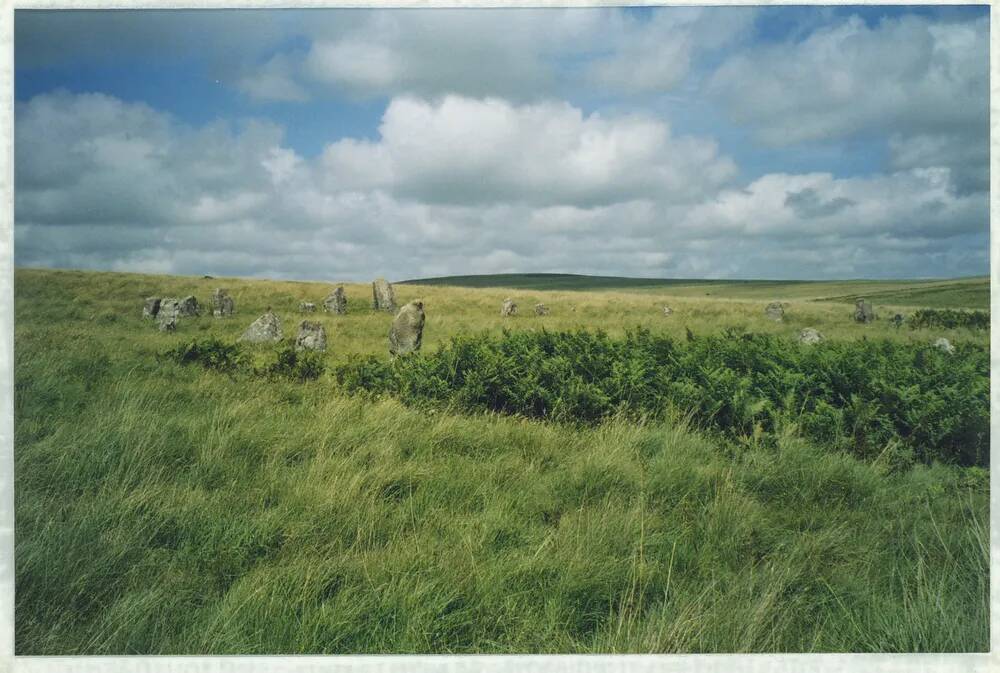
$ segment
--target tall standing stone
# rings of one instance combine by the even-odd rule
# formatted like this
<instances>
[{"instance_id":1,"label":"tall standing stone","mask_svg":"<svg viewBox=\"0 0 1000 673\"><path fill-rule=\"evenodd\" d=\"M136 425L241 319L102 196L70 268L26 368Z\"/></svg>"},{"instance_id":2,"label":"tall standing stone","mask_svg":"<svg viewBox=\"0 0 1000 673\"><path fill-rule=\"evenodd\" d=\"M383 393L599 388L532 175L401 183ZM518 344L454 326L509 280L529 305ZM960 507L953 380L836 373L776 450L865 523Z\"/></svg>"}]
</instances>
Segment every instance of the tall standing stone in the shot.
<instances>
[{"instance_id":1,"label":"tall standing stone","mask_svg":"<svg viewBox=\"0 0 1000 673\"><path fill-rule=\"evenodd\" d=\"M179 300L171 298L161 300L156 317L160 331L175 331L178 317L181 315L181 305Z\"/></svg>"},{"instance_id":2,"label":"tall standing stone","mask_svg":"<svg viewBox=\"0 0 1000 673\"><path fill-rule=\"evenodd\" d=\"M235 307L234 301L226 289L218 288L213 292L212 299L212 314L216 317L227 317L233 315Z\"/></svg>"},{"instance_id":3,"label":"tall standing stone","mask_svg":"<svg viewBox=\"0 0 1000 673\"><path fill-rule=\"evenodd\" d=\"M324 299L323 304L326 311L335 314L342 315L347 313L347 301L343 286L338 286ZM377 297L377 293L373 290L373 298ZM389 295L392 294L390 285Z\"/></svg>"},{"instance_id":4,"label":"tall standing stone","mask_svg":"<svg viewBox=\"0 0 1000 673\"><path fill-rule=\"evenodd\" d=\"M326 351L326 337L325 330L320 323L304 320L300 323L298 333L296 339L296 350L311 350Z\"/></svg>"},{"instance_id":5,"label":"tall standing stone","mask_svg":"<svg viewBox=\"0 0 1000 673\"><path fill-rule=\"evenodd\" d=\"M282 336L282 330L279 318L268 308L267 312L251 324L238 340L253 343L276 342L281 340Z\"/></svg>"},{"instance_id":6,"label":"tall standing stone","mask_svg":"<svg viewBox=\"0 0 1000 673\"><path fill-rule=\"evenodd\" d=\"M517 314L517 305L512 299L508 297L504 301L502 305L500 314L502 317L506 317L513 316Z\"/></svg>"},{"instance_id":7,"label":"tall standing stone","mask_svg":"<svg viewBox=\"0 0 1000 673\"><path fill-rule=\"evenodd\" d=\"M395 312L396 306L394 291L392 285L383 278L379 278L372 282L373 294L372 309L390 312Z\"/></svg>"},{"instance_id":8,"label":"tall standing stone","mask_svg":"<svg viewBox=\"0 0 1000 673\"><path fill-rule=\"evenodd\" d=\"M863 298L858 298L855 303L854 320L860 323L869 323L875 320L876 316L872 305Z\"/></svg>"},{"instance_id":9,"label":"tall standing stone","mask_svg":"<svg viewBox=\"0 0 1000 673\"><path fill-rule=\"evenodd\" d=\"M422 301L415 300L402 307L393 320L389 334L389 352L394 356L415 352L420 350L422 342L422 333L425 321L425 315Z\"/></svg>"},{"instance_id":10,"label":"tall standing stone","mask_svg":"<svg viewBox=\"0 0 1000 673\"><path fill-rule=\"evenodd\" d=\"M158 297L150 297L145 299L143 310L143 318L150 319L154 319L157 315L160 309L161 299Z\"/></svg>"},{"instance_id":11,"label":"tall standing stone","mask_svg":"<svg viewBox=\"0 0 1000 673\"><path fill-rule=\"evenodd\" d=\"M782 321L784 314L784 306L779 302L770 302L765 309L765 313L768 318L774 321Z\"/></svg>"}]
</instances>

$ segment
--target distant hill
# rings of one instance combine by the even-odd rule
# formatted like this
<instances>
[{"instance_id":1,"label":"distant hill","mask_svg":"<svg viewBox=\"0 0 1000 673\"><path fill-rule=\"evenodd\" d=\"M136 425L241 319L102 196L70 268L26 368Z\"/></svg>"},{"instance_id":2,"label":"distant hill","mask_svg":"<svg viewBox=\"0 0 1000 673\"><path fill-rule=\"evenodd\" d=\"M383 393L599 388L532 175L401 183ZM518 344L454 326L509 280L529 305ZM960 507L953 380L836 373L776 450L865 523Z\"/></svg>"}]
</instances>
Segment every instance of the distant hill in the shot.
<instances>
[{"instance_id":1,"label":"distant hill","mask_svg":"<svg viewBox=\"0 0 1000 673\"><path fill-rule=\"evenodd\" d=\"M636 278L609 276L594 276L575 274L541 273L526 273L522 274L492 274L453 276L406 280L401 282L407 284L486 288L499 287L529 290L572 290L587 291L605 289L620 289L702 285L706 284L755 282L788 284L783 281L727 281L696 279L672 279Z\"/></svg>"}]
</instances>

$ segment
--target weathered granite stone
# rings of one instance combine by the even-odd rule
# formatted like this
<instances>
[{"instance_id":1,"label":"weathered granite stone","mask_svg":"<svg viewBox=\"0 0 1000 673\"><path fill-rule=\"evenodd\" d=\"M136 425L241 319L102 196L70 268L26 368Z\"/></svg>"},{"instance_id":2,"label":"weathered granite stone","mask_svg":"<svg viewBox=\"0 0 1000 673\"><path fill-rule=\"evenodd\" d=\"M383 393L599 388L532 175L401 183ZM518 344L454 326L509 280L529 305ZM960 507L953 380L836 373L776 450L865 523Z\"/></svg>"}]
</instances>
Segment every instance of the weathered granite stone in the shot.
<instances>
[{"instance_id":1,"label":"weathered granite stone","mask_svg":"<svg viewBox=\"0 0 1000 673\"><path fill-rule=\"evenodd\" d=\"M535 316L544 316L549 314L549 309L543 304L537 304L534 308Z\"/></svg>"},{"instance_id":2,"label":"weathered granite stone","mask_svg":"<svg viewBox=\"0 0 1000 673\"><path fill-rule=\"evenodd\" d=\"M159 312L161 300L159 297L150 297L145 300L142 314L143 318L154 319Z\"/></svg>"},{"instance_id":3,"label":"weathered granite stone","mask_svg":"<svg viewBox=\"0 0 1000 673\"><path fill-rule=\"evenodd\" d=\"M181 315L180 301L173 298L162 299L156 317L160 331L175 331L178 319Z\"/></svg>"},{"instance_id":4,"label":"weathered granite stone","mask_svg":"<svg viewBox=\"0 0 1000 673\"><path fill-rule=\"evenodd\" d=\"M503 317L513 316L517 314L517 304L510 298L506 298L503 303L500 314Z\"/></svg>"},{"instance_id":5,"label":"weathered granite stone","mask_svg":"<svg viewBox=\"0 0 1000 673\"><path fill-rule=\"evenodd\" d=\"M338 286L324 299L323 304L326 311L332 313L342 315L347 313L347 301L343 286ZM373 286L373 302L376 294ZM391 286L388 294L392 295Z\"/></svg>"},{"instance_id":6,"label":"weathered granite stone","mask_svg":"<svg viewBox=\"0 0 1000 673\"><path fill-rule=\"evenodd\" d=\"M296 339L296 350L311 350L326 351L326 335L325 330L320 323L304 320L300 323L298 333Z\"/></svg>"},{"instance_id":7,"label":"weathered granite stone","mask_svg":"<svg viewBox=\"0 0 1000 673\"><path fill-rule=\"evenodd\" d=\"M416 300L403 306L396 315L392 323L389 334L389 352L394 356L419 351L422 341L422 334L425 321L425 315L422 301Z\"/></svg>"},{"instance_id":8,"label":"weathered granite stone","mask_svg":"<svg viewBox=\"0 0 1000 673\"><path fill-rule=\"evenodd\" d=\"M798 337L798 342L806 344L813 344L818 343L824 340L823 335L814 328L804 328L800 333Z\"/></svg>"},{"instance_id":9,"label":"weathered granite stone","mask_svg":"<svg viewBox=\"0 0 1000 673\"><path fill-rule=\"evenodd\" d=\"M390 312L396 312L396 305L393 286L383 278L379 278L372 282L373 294L372 309Z\"/></svg>"},{"instance_id":10,"label":"weathered granite stone","mask_svg":"<svg viewBox=\"0 0 1000 673\"><path fill-rule=\"evenodd\" d=\"M869 323L875 320L876 316L872 305L863 298L858 298L855 303L854 320L860 323Z\"/></svg>"},{"instance_id":11,"label":"weathered granite stone","mask_svg":"<svg viewBox=\"0 0 1000 673\"><path fill-rule=\"evenodd\" d=\"M216 317L227 317L234 315L235 306L234 301L226 289L218 288L213 292L212 299L212 314Z\"/></svg>"},{"instance_id":12,"label":"weathered granite stone","mask_svg":"<svg viewBox=\"0 0 1000 673\"><path fill-rule=\"evenodd\" d=\"M674 312L672 308L668 306L663 306L663 315L669 317Z\"/></svg>"},{"instance_id":13,"label":"weathered granite stone","mask_svg":"<svg viewBox=\"0 0 1000 673\"><path fill-rule=\"evenodd\" d=\"M935 340L933 346L939 350L948 354L954 354L955 350L954 346L950 342L947 338L942 337Z\"/></svg>"},{"instance_id":14,"label":"weathered granite stone","mask_svg":"<svg viewBox=\"0 0 1000 673\"><path fill-rule=\"evenodd\" d=\"M779 302L770 302L765 309L765 313L768 318L774 321L782 321L784 314L784 306Z\"/></svg>"},{"instance_id":15,"label":"weathered granite stone","mask_svg":"<svg viewBox=\"0 0 1000 673\"><path fill-rule=\"evenodd\" d=\"M316 307L315 303L309 302L303 302L305 301L299 303L299 310L302 312L316 312Z\"/></svg>"},{"instance_id":16,"label":"weathered granite stone","mask_svg":"<svg viewBox=\"0 0 1000 673\"><path fill-rule=\"evenodd\" d=\"M282 330L279 318L268 308L267 312L251 324L238 340L252 343L275 342L282 340Z\"/></svg>"}]
</instances>

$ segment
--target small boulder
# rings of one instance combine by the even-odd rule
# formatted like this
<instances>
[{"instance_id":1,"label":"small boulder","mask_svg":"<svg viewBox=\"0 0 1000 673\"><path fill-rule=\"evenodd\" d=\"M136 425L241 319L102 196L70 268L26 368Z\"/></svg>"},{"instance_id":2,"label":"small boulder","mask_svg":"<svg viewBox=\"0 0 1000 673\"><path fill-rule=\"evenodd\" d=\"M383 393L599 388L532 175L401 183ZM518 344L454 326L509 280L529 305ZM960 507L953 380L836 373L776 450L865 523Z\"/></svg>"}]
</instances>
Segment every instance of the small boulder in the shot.
<instances>
[{"instance_id":1,"label":"small boulder","mask_svg":"<svg viewBox=\"0 0 1000 673\"><path fill-rule=\"evenodd\" d=\"M422 343L422 333L425 321L425 315L422 301L414 300L401 308L393 320L389 334L389 350L391 355L396 356L419 351Z\"/></svg>"},{"instance_id":2,"label":"small boulder","mask_svg":"<svg viewBox=\"0 0 1000 673\"><path fill-rule=\"evenodd\" d=\"M517 314L517 304L510 298L506 298L503 303L500 314L503 317L513 316Z\"/></svg>"},{"instance_id":3,"label":"small boulder","mask_svg":"<svg viewBox=\"0 0 1000 673\"><path fill-rule=\"evenodd\" d=\"M805 328L799 333L798 340L799 342L805 344L813 344L821 342L824 340L823 335L814 328Z\"/></svg>"},{"instance_id":4,"label":"small boulder","mask_svg":"<svg viewBox=\"0 0 1000 673\"><path fill-rule=\"evenodd\" d=\"M267 312L251 324L238 340L251 343L276 342L282 340L282 330L279 318L268 308Z\"/></svg>"},{"instance_id":5,"label":"small boulder","mask_svg":"<svg viewBox=\"0 0 1000 673\"><path fill-rule=\"evenodd\" d=\"M770 302L765 309L765 313L768 318L774 321L782 321L784 314L784 306L779 302Z\"/></svg>"},{"instance_id":6,"label":"small boulder","mask_svg":"<svg viewBox=\"0 0 1000 673\"><path fill-rule=\"evenodd\" d=\"M295 345L297 350L311 350L326 351L326 337L325 330L320 323L305 320L300 323Z\"/></svg>"},{"instance_id":7,"label":"small boulder","mask_svg":"<svg viewBox=\"0 0 1000 673\"><path fill-rule=\"evenodd\" d=\"M199 306L197 300L194 296L187 296L181 299L173 298L165 298L161 300L161 311L164 304L170 302L176 305L177 317L186 316L199 316Z\"/></svg>"},{"instance_id":8,"label":"small boulder","mask_svg":"<svg viewBox=\"0 0 1000 673\"><path fill-rule=\"evenodd\" d=\"M235 307L234 300L228 295L228 291L218 287L213 293L212 298L212 314L216 317L227 317L233 315Z\"/></svg>"},{"instance_id":9,"label":"small boulder","mask_svg":"<svg viewBox=\"0 0 1000 673\"><path fill-rule=\"evenodd\" d=\"M874 310L871 304L862 298L857 299L855 304L854 319L857 322L866 324L872 322L876 317Z\"/></svg>"},{"instance_id":10,"label":"small boulder","mask_svg":"<svg viewBox=\"0 0 1000 673\"><path fill-rule=\"evenodd\" d=\"M343 286L338 286L324 299L323 304L326 311L332 313L342 315L347 313L347 301ZM392 296L391 285L389 291L391 301L395 299ZM373 302L376 294L373 287Z\"/></svg>"},{"instance_id":11,"label":"small boulder","mask_svg":"<svg viewBox=\"0 0 1000 673\"><path fill-rule=\"evenodd\" d=\"M663 306L662 309L663 311L663 315L669 317L674 312L672 308L668 306Z\"/></svg>"},{"instance_id":12,"label":"small boulder","mask_svg":"<svg viewBox=\"0 0 1000 673\"><path fill-rule=\"evenodd\" d=\"M390 312L396 311L396 306L394 292L392 285L383 278L379 278L372 282L373 294L372 309Z\"/></svg>"},{"instance_id":13,"label":"small boulder","mask_svg":"<svg viewBox=\"0 0 1000 673\"><path fill-rule=\"evenodd\" d=\"M536 316L544 316L549 314L549 309L545 305L540 303L534 306L534 311Z\"/></svg>"},{"instance_id":14,"label":"small boulder","mask_svg":"<svg viewBox=\"0 0 1000 673\"><path fill-rule=\"evenodd\" d=\"M142 316L147 319L154 319L157 315L160 309L161 299L158 297L150 297L145 299Z\"/></svg>"},{"instance_id":15,"label":"small boulder","mask_svg":"<svg viewBox=\"0 0 1000 673\"><path fill-rule=\"evenodd\" d=\"M310 302L306 302L302 301L304 302L300 302L299 307L300 312L316 312L316 307L315 303Z\"/></svg>"},{"instance_id":16,"label":"small boulder","mask_svg":"<svg viewBox=\"0 0 1000 673\"><path fill-rule=\"evenodd\" d=\"M942 337L935 340L933 346L937 349L948 354L955 354L955 348L950 342L947 338Z\"/></svg>"}]
</instances>

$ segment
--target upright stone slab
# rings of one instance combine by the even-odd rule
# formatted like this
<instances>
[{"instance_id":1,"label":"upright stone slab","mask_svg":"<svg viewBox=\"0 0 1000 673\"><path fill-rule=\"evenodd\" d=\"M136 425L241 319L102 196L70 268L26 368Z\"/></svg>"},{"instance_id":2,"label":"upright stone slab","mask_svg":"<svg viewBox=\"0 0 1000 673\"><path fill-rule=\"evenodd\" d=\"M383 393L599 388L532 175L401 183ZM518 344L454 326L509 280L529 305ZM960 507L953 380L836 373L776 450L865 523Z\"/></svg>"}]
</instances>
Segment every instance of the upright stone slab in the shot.
<instances>
[{"instance_id":1,"label":"upright stone slab","mask_svg":"<svg viewBox=\"0 0 1000 673\"><path fill-rule=\"evenodd\" d=\"M239 339L239 341L251 343L263 343L280 341L282 337L282 330L279 318L272 312L268 309L266 313L251 324Z\"/></svg>"},{"instance_id":2,"label":"upright stone slab","mask_svg":"<svg viewBox=\"0 0 1000 673\"><path fill-rule=\"evenodd\" d=\"M859 323L867 324L875 320L876 316L872 305L863 298L858 298L855 303L854 320Z\"/></svg>"},{"instance_id":3,"label":"upright stone slab","mask_svg":"<svg viewBox=\"0 0 1000 673\"><path fill-rule=\"evenodd\" d=\"M146 319L154 319L159 312L161 300L159 297L150 297L145 299L142 316Z\"/></svg>"},{"instance_id":4,"label":"upright stone slab","mask_svg":"<svg viewBox=\"0 0 1000 673\"><path fill-rule=\"evenodd\" d=\"M196 298L190 295L178 300L173 300L177 303L178 316L191 317L198 316L200 313L200 308Z\"/></svg>"},{"instance_id":5,"label":"upright stone slab","mask_svg":"<svg viewBox=\"0 0 1000 673\"><path fill-rule=\"evenodd\" d=\"M823 335L814 328L806 328L800 331L798 338L798 342L806 344L813 344L822 342L824 339Z\"/></svg>"},{"instance_id":6,"label":"upright stone slab","mask_svg":"<svg viewBox=\"0 0 1000 673\"><path fill-rule=\"evenodd\" d=\"M779 302L770 302L765 309L765 313L768 318L774 321L782 321L784 314L784 306Z\"/></svg>"},{"instance_id":7,"label":"upright stone slab","mask_svg":"<svg viewBox=\"0 0 1000 673\"><path fill-rule=\"evenodd\" d=\"M389 350L391 355L396 356L419 351L422 343L422 333L425 321L425 315L422 301L416 300L403 306L396 315L392 323L389 334Z\"/></svg>"},{"instance_id":8,"label":"upright stone slab","mask_svg":"<svg viewBox=\"0 0 1000 673\"><path fill-rule=\"evenodd\" d=\"M540 303L540 304L535 305L534 310L536 316L544 316L549 314L549 309L545 305Z\"/></svg>"},{"instance_id":9,"label":"upright stone slab","mask_svg":"<svg viewBox=\"0 0 1000 673\"><path fill-rule=\"evenodd\" d=\"M517 314L517 304L510 298L506 298L503 303L501 309L500 315L503 317L513 316Z\"/></svg>"},{"instance_id":10,"label":"upright stone slab","mask_svg":"<svg viewBox=\"0 0 1000 673\"><path fill-rule=\"evenodd\" d=\"M396 305L393 287L383 278L379 278L372 282L373 294L373 298L372 305L373 309L389 312L396 312Z\"/></svg>"},{"instance_id":11,"label":"upright stone slab","mask_svg":"<svg viewBox=\"0 0 1000 673\"><path fill-rule=\"evenodd\" d=\"M177 321L181 314L180 301L174 298L168 298L161 300L156 317L160 331L176 331Z\"/></svg>"},{"instance_id":12,"label":"upright stone slab","mask_svg":"<svg viewBox=\"0 0 1000 673\"><path fill-rule=\"evenodd\" d=\"M235 306L234 301L226 289L218 288L213 292L212 299L212 313L214 317L228 317L234 315Z\"/></svg>"},{"instance_id":13,"label":"upright stone slab","mask_svg":"<svg viewBox=\"0 0 1000 673\"><path fill-rule=\"evenodd\" d=\"M323 304L326 311L335 314L342 315L347 313L347 301L343 286L338 286L325 298ZM375 305L376 297L378 296L373 283L373 307L380 308ZM390 300L393 300L391 286L389 286L389 292Z\"/></svg>"},{"instance_id":14,"label":"upright stone slab","mask_svg":"<svg viewBox=\"0 0 1000 673\"><path fill-rule=\"evenodd\" d=\"M325 330L320 323L304 320L300 324L295 344L297 350L309 350L326 351L326 337Z\"/></svg>"}]
</instances>

